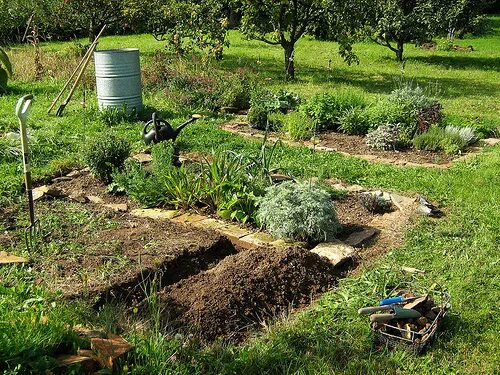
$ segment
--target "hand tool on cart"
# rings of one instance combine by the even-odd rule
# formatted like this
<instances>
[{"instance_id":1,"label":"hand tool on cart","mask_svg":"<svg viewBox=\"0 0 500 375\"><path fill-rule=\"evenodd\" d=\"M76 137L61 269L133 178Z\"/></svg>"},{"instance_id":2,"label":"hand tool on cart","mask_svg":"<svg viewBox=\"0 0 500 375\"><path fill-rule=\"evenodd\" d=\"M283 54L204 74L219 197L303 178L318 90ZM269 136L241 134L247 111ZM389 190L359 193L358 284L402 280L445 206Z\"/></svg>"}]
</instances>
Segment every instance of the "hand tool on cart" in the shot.
<instances>
[{"instance_id":1,"label":"hand tool on cart","mask_svg":"<svg viewBox=\"0 0 500 375\"><path fill-rule=\"evenodd\" d=\"M27 129L27 121L31 106L33 96L30 94L19 99L16 108L16 116L18 117L20 125L21 143L22 148L24 176L25 184L28 201L30 224L25 230L25 239L27 250L31 252L36 249L38 239L41 233L40 225L39 221L35 219L34 204L32 189L32 182L30 169L29 152Z\"/></svg>"}]
</instances>

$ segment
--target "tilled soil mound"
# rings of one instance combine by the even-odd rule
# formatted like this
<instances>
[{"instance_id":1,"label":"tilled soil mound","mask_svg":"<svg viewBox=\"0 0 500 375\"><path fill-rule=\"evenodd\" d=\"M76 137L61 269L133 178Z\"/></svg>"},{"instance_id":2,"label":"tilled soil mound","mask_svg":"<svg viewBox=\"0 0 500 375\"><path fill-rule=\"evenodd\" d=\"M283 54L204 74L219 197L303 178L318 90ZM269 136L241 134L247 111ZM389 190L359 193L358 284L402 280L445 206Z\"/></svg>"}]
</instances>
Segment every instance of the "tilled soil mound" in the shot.
<instances>
[{"instance_id":1,"label":"tilled soil mound","mask_svg":"<svg viewBox=\"0 0 500 375\"><path fill-rule=\"evenodd\" d=\"M298 248L275 249L271 248L258 248L228 256L215 267L169 286L160 293L169 321L173 320L198 332L201 338L208 341L221 338L237 341L245 338L245 331L267 319L275 317L293 307L299 307L310 303L313 298L331 287L335 280L333 267L323 259L307 250Z\"/></svg>"}]
</instances>

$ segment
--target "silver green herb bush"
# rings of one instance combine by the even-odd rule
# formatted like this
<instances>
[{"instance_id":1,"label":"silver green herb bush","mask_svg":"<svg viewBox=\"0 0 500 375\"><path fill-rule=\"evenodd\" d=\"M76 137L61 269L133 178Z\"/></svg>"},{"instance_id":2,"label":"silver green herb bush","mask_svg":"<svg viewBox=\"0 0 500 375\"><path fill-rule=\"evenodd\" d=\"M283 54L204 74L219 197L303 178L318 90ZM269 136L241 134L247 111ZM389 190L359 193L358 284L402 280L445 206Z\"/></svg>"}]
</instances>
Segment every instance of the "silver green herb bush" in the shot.
<instances>
[{"instance_id":1,"label":"silver green herb bush","mask_svg":"<svg viewBox=\"0 0 500 375\"><path fill-rule=\"evenodd\" d=\"M365 141L368 146L375 149L386 150L396 150L400 142L400 124L383 124L385 125L380 125L377 129L367 134Z\"/></svg>"},{"instance_id":2,"label":"silver green herb bush","mask_svg":"<svg viewBox=\"0 0 500 375\"><path fill-rule=\"evenodd\" d=\"M449 125L445 127L444 131L449 134L452 135L457 135L462 138L463 141L465 145L469 145L474 143L479 139L475 132L473 128L469 126L464 127L460 127Z\"/></svg>"},{"instance_id":3,"label":"silver green herb bush","mask_svg":"<svg viewBox=\"0 0 500 375\"><path fill-rule=\"evenodd\" d=\"M329 240L333 238L340 228L340 224L337 218L334 204L328 192L313 184L306 182L297 183L289 181L268 188L264 197L260 200L257 215L258 222L268 230L274 237L313 242Z\"/></svg>"}]
</instances>

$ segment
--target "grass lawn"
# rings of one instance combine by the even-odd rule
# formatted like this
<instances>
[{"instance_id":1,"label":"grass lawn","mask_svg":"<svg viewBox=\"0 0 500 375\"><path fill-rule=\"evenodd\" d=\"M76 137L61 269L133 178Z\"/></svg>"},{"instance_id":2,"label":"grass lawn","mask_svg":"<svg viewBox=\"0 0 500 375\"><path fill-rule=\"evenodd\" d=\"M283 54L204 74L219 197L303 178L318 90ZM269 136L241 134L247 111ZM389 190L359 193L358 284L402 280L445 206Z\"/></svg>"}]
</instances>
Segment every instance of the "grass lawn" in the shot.
<instances>
[{"instance_id":1,"label":"grass lawn","mask_svg":"<svg viewBox=\"0 0 500 375\"><path fill-rule=\"evenodd\" d=\"M242 346L215 344L208 347L188 344L155 330L145 334L133 331L124 335L136 345L134 364L130 363L122 373L143 374L171 373L282 374L492 374L500 372L499 318L500 284L499 244L500 212L500 146L487 148L478 156L445 170L379 165L333 153L315 153L307 149L282 146L276 159L279 167L298 177L335 177L347 182L425 195L445 206L446 216L441 219L420 219L407 231L404 244L345 279L308 309L276 322ZM299 92L307 98L315 93L343 86L360 89L371 95L388 93L401 76L435 88L448 116L455 122L500 123L500 17L493 17L495 33L482 38L469 38L457 43L475 47L472 53L426 51L408 45L404 72L388 50L373 44L359 44L354 47L360 58L360 65L346 66L336 54L336 44L303 39L298 45L296 59L298 82L282 83L282 51L278 48L243 39L235 32L230 34L231 45L220 65L225 69L245 68L255 72L272 87ZM64 303L38 286L37 279L43 277L28 267L4 266L0 268L0 368L7 374L36 372L50 367L50 355L63 347L75 347L78 342L66 325L80 324L115 329L119 309L109 304L96 313L83 303ZM402 266L422 268L429 272L418 278L420 283L445 285L452 297L452 308L438 340L424 356L414 357L401 350L379 352L374 349L367 320L356 313L359 307L376 303L386 286L410 278L397 270ZM36 99L30 121L32 132L34 175L38 179L80 164L79 151L93 135L110 129L95 109L95 95L87 92L87 110L76 105L83 95L81 88L63 118L46 115L46 109L63 81L46 78L42 82L12 81L10 94L0 97L0 134L17 128L13 110L17 97L32 91ZM224 132L213 125L224 119L213 117L187 128L178 141L180 149L203 152L219 147L256 153L258 143ZM18 159L0 154L0 208L17 207L24 209L22 195L22 168ZM99 48L140 47L145 65L161 44L148 35L103 38ZM132 141L135 151L142 147L139 123L123 121L111 128ZM144 92L145 104L172 113L177 108L162 91ZM26 255L23 243L0 245L0 249ZM50 43L41 47L46 51L60 51L69 45L64 43ZM85 213L77 212L67 219L82 223L90 219ZM51 251L68 251L72 244L53 244ZM6 231L6 212L1 211L0 232ZM20 226L26 223L26 215L21 213L17 219ZM174 116L178 122L186 116L187 110Z\"/></svg>"}]
</instances>

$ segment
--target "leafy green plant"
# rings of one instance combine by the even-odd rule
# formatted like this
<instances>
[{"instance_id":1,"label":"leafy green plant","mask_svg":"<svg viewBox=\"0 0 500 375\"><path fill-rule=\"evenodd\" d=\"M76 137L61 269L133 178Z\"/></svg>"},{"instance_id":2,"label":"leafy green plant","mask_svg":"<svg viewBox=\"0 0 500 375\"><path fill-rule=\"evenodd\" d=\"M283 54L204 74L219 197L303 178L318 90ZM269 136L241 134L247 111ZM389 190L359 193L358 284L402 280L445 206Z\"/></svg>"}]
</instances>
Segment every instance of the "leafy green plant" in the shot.
<instances>
[{"instance_id":1,"label":"leafy green plant","mask_svg":"<svg viewBox=\"0 0 500 375\"><path fill-rule=\"evenodd\" d=\"M358 135L367 134L370 128L370 120L367 111L363 108L356 107L348 110L339 118L339 129L345 133L350 134Z\"/></svg>"},{"instance_id":2,"label":"leafy green plant","mask_svg":"<svg viewBox=\"0 0 500 375\"><path fill-rule=\"evenodd\" d=\"M168 141L160 142L152 146L151 150L152 164L152 172L157 175L160 175L166 171L172 168L175 160L175 150L174 143L170 140Z\"/></svg>"},{"instance_id":3,"label":"leafy green plant","mask_svg":"<svg viewBox=\"0 0 500 375\"><path fill-rule=\"evenodd\" d=\"M452 135L457 135L461 137L465 145L470 145L474 143L479 139L475 132L473 128L468 126L462 127L460 127L449 125L444 128L445 132Z\"/></svg>"},{"instance_id":4,"label":"leafy green plant","mask_svg":"<svg viewBox=\"0 0 500 375\"><path fill-rule=\"evenodd\" d=\"M399 83L399 87L392 91L387 98L387 101L393 106L394 114L389 114L391 122L386 119L380 119L388 122L399 123L400 135L400 140L404 143L409 144L419 129L419 113L421 114L422 130L423 131L435 122L441 121L441 107L437 101L433 98L428 97L424 90L419 85L414 85L412 81L403 81ZM384 105L383 101L379 105Z\"/></svg>"},{"instance_id":5,"label":"leafy green plant","mask_svg":"<svg viewBox=\"0 0 500 375\"><path fill-rule=\"evenodd\" d=\"M137 113L135 108L129 113L127 113L127 108L125 104L121 109L115 108L104 108L99 111L99 118L106 126L111 127L120 123L134 121L137 117Z\"/></svg>"},{"instance_id":6,"label":"leafy green plant","mask_svg":"<svg viewBox=\"0 0 500 375\"><path fill-rule=\"evenodd\" d=\"M448 154L456 154L467 145L465 138L460 133L453 131L447 131L444 129L437 126L432 126L428 132L418 135L414 138L413 142L415 149L430 151L443 151Z\"/></svg>"},{"instance_id":7,"label":"leafy green plant","mask_svg":"<svg viewBox=\"0 0 500 375\"><path fill-rule=\"evenodd\" d=\"M134 160L130 160L125 163L124 172L115 171L113 174L113 183L110 185L115 193L125 191L128 196L142 206L147 207L157 207L165 204L169 201L165 190L157 177L144 169L140 164L140 163Z\"/></svg>"},{"instance_id":8,"label":"leafy green plant","mask_svg":"<svg viewBox=\"0 0 500 375\"><path fill-rule=\"evenodd\" d=\"M332 92L328 92L315 95L311 100L306 103L303 109L316 123L318 127L318 130L335 129L340 125L340 117L348 110L355 108L364 108L367 104L365 97L360 93L353 90L342 89Z\"/></svg>"},{"instance_id":9,"label":"leafy green plant","mask_svg":"<svg viewBox=\"0 0 500 375\"><path fill-rule=\"evenodd\" d=\"M269 110L262 106L255 105L250 108L247 116L247 120L250 127L262 130L266 130L268 126L268 120Z\"/></svg>"},{"instance_id":10,"label":"leafy green plant","mask_svg":"<svg viewBox=\"0 0 500 375\"><path fill-rule=\"evenodd\" d=\"M268 188L264 197L260 200L257 215L259 221L273 236L281 238L288 238L313 242L332 239L340 228L334 205L328 192L315 185L305 182L297 183L289 181Z\"/></svg>"},{"instance_id":11,"label":"leafy green plant","mask_svg":"<svg viewBox=\"0 0 500 375\"><path fill-rule=\"evenodd\" d=\"M13 72L12 69L12 65L8 56L5 51L1 48L0 49L0 93L3 92L7 92L7 87L8 79L12 76Z\"/></svg>"},{"instance_id":12,"label":"leafy green plant","mask_svg":"<svg viewBox=\"0 0 500 375\"><path fill-rule=\"evenodd\" d=\"M94 175L106 183L110 183L113 171L122 167L126 159L129 157L131 149L130 145L127 140L115 134L109 133L101 133L89 142L88 146L84 148L82 157L85 163L90 169Z\"/></svg>"},{"instance_id":13,"label":"leafy green plant","mask_svg":"<svg viewBox=\"0 0 500 375\"><path fill-rule=\"evenodd\" d=\"M309 139L313 136L315 128L315 124L313 120L303 112L292 112L286 115L283 115L282 122L281 131L287 135L291 139L297 141L302 140Z\"/></svg>"},{"instance_id":14,"label":"leafy green plant","mask_svg":"<svg viewBox=\"0 0 500 375\"><path fill-rule=\"evenodd\" d=\"M366 144L370 147L375 149L386 150L396 150L400 145L400 124L383 124L385 125L380 125L377 129L368 133L365 139Z\"/></svg>"}]
</instances>

